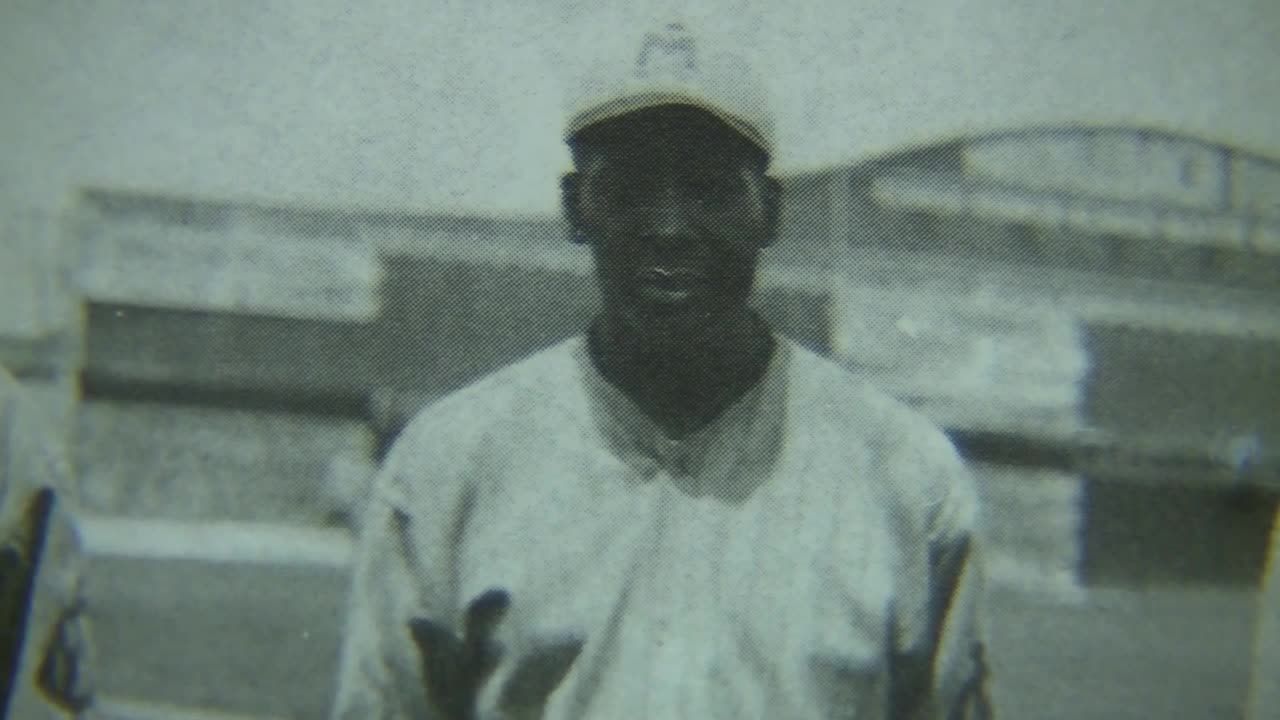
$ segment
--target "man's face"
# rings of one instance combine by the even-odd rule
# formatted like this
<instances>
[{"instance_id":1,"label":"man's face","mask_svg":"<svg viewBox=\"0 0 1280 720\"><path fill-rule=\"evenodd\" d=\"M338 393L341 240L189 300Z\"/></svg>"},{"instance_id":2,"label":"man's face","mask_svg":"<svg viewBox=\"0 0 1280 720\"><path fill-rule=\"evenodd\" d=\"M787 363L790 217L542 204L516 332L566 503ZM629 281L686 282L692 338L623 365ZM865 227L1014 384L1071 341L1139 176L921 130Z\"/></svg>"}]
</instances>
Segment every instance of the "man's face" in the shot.
<instances>
[{"instance_id":1,"label":"man's face","mask_svg":"<svg viewBox=\"0 0 1280 720\"><path fill-rule=\"evenodd\" d=\"M753 285L759 251L773 240L777 219L778 185L764 174L761 161L728 127L698 109L670 108L616 121L605 138L592 142L578 154L578 171L565 178L566 211L576 230L590 243L607 313L625 330L648 342L691 341L713 337L717 329L742 316Z\"/></svg>"}]
</instances>

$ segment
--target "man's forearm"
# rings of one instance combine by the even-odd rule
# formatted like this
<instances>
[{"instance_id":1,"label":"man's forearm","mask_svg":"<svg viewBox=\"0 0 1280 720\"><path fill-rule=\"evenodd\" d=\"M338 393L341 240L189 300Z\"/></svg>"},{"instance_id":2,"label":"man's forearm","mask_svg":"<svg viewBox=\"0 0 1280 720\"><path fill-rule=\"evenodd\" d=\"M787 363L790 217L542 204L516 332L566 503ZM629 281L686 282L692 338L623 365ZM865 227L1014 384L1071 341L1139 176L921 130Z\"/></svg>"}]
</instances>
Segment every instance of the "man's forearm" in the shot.
<instances>
[{"instance_id":1,"label":"man's forearm","mask_svg":"<svg viewBox=\"0 0 1280 720\"><path fill-rule=\"evenodd\" d=\"M902 717L911 720L992 720L994 713L989 696L989 670L986 657L986 642L981 621L981 605L984 600L980 554L970 535L963 535L935 546L931 559L930 615L926 640L915 657L895 664L905 672L915 675L901 686L898 702L903 709Z\"/></svg>"}]
</instances>

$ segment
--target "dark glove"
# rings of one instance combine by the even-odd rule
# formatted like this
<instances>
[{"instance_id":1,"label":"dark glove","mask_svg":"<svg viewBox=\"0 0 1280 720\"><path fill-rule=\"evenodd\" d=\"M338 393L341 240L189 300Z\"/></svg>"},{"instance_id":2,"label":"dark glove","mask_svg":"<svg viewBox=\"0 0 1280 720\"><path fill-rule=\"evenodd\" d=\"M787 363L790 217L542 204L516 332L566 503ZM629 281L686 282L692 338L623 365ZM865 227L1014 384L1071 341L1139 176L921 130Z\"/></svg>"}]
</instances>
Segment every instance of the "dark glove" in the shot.
<instances>
[{"instance_id":1,"label":"dark glove","mask_svg":"<svg viewBox=\"0 0 1280 720\"><path fill-rule=\"evenodd\" d=\"M481 720L478 705L480 693L502 659L503 648L491 637L510 606L510 595L503 589L492 589L478 596L468 607L461 640L442 624L418 617L408 624L423 661L424 682L430 700L445 720ZM504 720L534 720L540 718L547 699L565 677L582 649L583 641L577 638L566 638L537 644L519 657L513 670L507 677L497 700L497 715Z\"/></svg>"},{"instance_id":2,"label":"dark glove","mask_svg":"<svg viewBox=\"0 0 1280 720\"><path fill-rule=\"evenodd\" d=\"M463 636L460 640L450 629L430 619L416 618L410 621L409 629L423 661L424 682L429 700L443 715L444 720L478 720L477 700L484 683L496 668L501 658L502 649L491 637L509 608L510 598L504 589L491 589L473 600L467 609Z\"/></svg>"}]
</instances>

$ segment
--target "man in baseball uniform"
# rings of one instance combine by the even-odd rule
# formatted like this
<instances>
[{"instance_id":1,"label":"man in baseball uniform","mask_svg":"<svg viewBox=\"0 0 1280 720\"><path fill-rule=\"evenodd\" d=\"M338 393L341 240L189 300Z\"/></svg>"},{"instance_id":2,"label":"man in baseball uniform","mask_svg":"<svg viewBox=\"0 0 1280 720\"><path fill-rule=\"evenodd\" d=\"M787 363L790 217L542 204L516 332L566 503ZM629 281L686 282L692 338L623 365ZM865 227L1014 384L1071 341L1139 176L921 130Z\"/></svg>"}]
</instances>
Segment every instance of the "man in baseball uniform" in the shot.
<instances>
[{"instance_id":1,"label":"man in baseball uniform","mask_svg":"<svg viewBox=\"0 0 1280 720\"><path fill-rule=\"evenodd\" d=\"M0 616L0 717L31 719L83 717L92 704L91 660L82 584L83 556L77 526L62 494L71 484L69 450L22 385L0 366Z\"/></svg>"},{"instance_id":2,"label":"man in baseball uniform","mask_svg":"<svg viewBox=\"0 0 1280 720\"><path fill-rule=\"evenodd\" d=\"M1263 720L1280 716L1280 512L1273 521L1258 603L1258 610L1255 628L1251 682L1247 702L1246 720Z\"/></svg>"},{"instance_id":3,"label":"man in baseball uniform","mask_svg":"<svg viewBox=\"0 0 1280 720\"><path fill-rule=\"evenodd\" d=\"M972 480L948 439L928 421L830 362L776 334L749 304L759 258L775 239L782 196L766 169L775 150L773 122L758 80L740 59L711 51L679 25L648 34L620 66L601 65L579 86L564 130L575 167L562 181L563 203L575 240L590 248L604 309L584 333L518 362L423 410L399 436L375 485L357 554L334 717L346 720L382 718L815 718L989 718L979 611L980 570L973 540L978 509Z\"/></svg>"}]
</instances>

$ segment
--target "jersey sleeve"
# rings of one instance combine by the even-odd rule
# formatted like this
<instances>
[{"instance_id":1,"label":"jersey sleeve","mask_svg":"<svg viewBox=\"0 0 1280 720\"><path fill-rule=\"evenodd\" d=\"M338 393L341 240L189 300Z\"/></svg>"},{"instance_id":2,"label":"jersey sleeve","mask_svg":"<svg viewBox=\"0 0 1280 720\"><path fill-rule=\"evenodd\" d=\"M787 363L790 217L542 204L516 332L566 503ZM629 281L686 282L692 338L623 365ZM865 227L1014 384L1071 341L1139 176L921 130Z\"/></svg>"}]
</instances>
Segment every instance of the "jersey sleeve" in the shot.
<instances>
[{"instance_id":1,"label":"jersey sleeve","mask_svg":"<svg viewBox=\"0 0 1280 720\"><path fill-rule=\"evenodd\" d=\"M894 720L991 720L994 716L989 694L989 673L986 661L986 634L983 622L984 571L978 531L979 511L975 482L949 440L936 430L910 451L900 469L911 474L924 490L913 498L917 511L924 509L921 527L911 534L915 547L906 551L919 560L907 564L919 577L904 581L904 587L915 586L919 590L904 592L899 611L900 624L892 664L892 700ZM903 477L903 484L914 479Z\"/></svg>"},{"instance_id":2,"label":"jersey sleeve","mask_svg":"<svg viewBox=\"0 0 1280 720\"><path fill-rule=\"evenodd\" d=\"M331 715L334 720L437 720L428 706L418 650L411 637L408 622L415 617L452 618L454 612L451 583L456 518L451 509L457 507L448 469L411 436L412 425L391 453L379 473L361 521L347 605L347 616L340 657L336 696Z\"/></svg>"},{"instance_id":3,"label":"jersey sleeve","mask_svg":"<svg viewBox=\"0 0 1280 720\"><path fill-rule=\"evenodd\" d=\"M1280 708L1280 512L1277 512L1273 524L1258 603L1257 624L1254 637L1253 664L1245 720L1260 720L1275 717Z\"/></svg>"}]
</instances>

